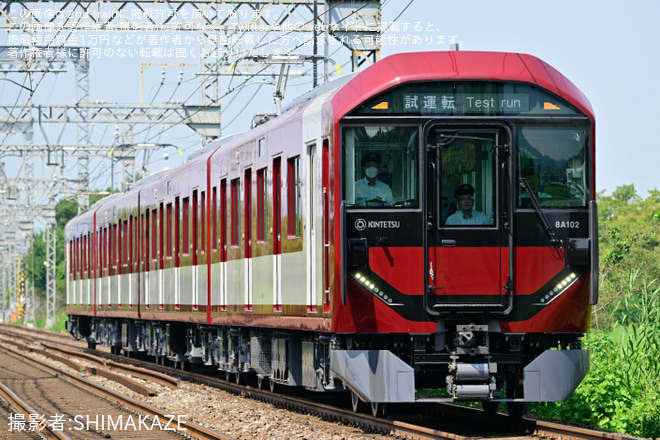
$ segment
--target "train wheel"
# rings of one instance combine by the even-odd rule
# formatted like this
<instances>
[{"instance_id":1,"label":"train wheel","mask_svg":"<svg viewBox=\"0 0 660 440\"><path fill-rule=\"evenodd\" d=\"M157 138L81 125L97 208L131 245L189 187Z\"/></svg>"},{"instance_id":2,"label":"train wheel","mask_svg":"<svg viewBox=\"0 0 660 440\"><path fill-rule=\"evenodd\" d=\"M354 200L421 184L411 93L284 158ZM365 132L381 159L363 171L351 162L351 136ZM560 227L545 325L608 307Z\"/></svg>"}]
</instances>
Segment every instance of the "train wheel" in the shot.
<instances>
[{"instance_id":1,"label":"train wheel","mask_svg":"<svg viewBox=\"0 0 660 440\"><path fill-rule=\"evenodd\" d=\"M277 384L272 378L270 379L269 380L269 388L270 392L274 393L277 392Z\"/></svg>"},{"instance_id":2,"label":"train wheel","mask_svg":"<svg viewBox=\"0 0 660 440\"><path fill-rule=\"evenodd\" d=\"M257 388L260 389L265 389L265 382L266 378L260 375L257 375Z\"/></svg>"},{"instance_id":3,"label":"train wheel","mask_svg":"<svg viewBox=\"0 0 660 440\"><path fill-rule=\"evenodd\" d=\"M351 404L353 412L358 413L364 412L365 403L364 403L354 391L351 391Z\"/></svg>"},{"instance_id":4,"label":"train wheel","mask_svg":"<svg viewBox=\"0 0 660 440\"><path fill-rule=\"evenodd\" d=\"M526 411L526 404L523 402L507 402L507 408L509 416L514 419L521 419L524 415Z\"/></svg>"},{"instance_id":5,"label":"train wheel","mask_svg":"<svg viewBox=\"0 0 660 440\"><path fill-rule=\"evenodd\" d=\"M241 385L243 381L243 377L244 375L239 371L238 371L235 373L234 380L237 385Z\"/></svg>"},{"instance_id":6,"label":"train wheel","mask_svg":"<svg viewBox=\"0 0 660 440\"><path fill-rule=\"evenodd\" d=\"M523 382L521 373L511 372L506 377L507 380L506 385L506 392L507 398L520 398L524 396ZM526 406L525 402L507 402L507 412L511 418L518 419L522 418L526 410Z\"/></svg>"},{"instance_id":7,"label":"train wheel","mask_svg":"<svg viewBox=\"0 0 660 440\"><path fill-rule=\"evenodd\" d=\"M482 400L482 407L483 411L487 414L496 414L499 406L499 402L488 401L484 400L483 402Z\"/></svg>"}]
</instances>

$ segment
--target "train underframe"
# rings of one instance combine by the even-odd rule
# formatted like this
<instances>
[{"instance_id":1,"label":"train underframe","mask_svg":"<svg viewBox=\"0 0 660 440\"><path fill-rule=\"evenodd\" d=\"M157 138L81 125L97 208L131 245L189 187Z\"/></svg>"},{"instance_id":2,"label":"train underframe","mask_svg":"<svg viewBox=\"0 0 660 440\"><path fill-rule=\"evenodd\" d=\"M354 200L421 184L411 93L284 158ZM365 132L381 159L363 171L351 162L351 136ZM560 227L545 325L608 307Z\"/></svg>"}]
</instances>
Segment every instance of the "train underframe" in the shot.
<instances>
[{"instance_id":1,"label":"train underframe","mask_svg":"<svg viewBox=\"0 0 660 440\"><path fill-rule=\"evenodd\" d=\"M380 414L387 403L434 401L483 401L485 409L496 409L499 402L506 401L511 412L516 413L527 401L559 401L567 399L588 372L588 351L581 349L580 333L546 334L502 334L497 323L467 323L442 321L435 334L326 334L278 329L225 327L176 322L162 322L80 316L71 316L66 326L75 339L85 339L91 349L98 344L110 347L112 353L129 355L145 354L164 364L166 360L181 368L196 364L215 367L229 380L241 382L249 375L256 375L258 386L292 386L320 392L350 391L354 411L370 403L373 414ZM423 389L444 389L442 396L426 396Z\"/></svg>"}]
</instances>

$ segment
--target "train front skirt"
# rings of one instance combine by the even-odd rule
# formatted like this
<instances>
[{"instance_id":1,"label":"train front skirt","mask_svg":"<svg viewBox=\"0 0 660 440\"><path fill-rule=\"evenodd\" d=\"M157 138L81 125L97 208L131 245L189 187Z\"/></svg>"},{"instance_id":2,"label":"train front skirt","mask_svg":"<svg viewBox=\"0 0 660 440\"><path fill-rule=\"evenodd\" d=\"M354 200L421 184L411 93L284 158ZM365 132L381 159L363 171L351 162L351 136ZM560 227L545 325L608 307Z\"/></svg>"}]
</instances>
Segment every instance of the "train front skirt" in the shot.
<instances>
[{"instance_id":1,"label":"train front skirt","mask_svg":"<svg viewBox=\"0 0 660 440\"><path fill-rule=\"evenodd\" d=\"M417 399L415 395L415 372L413 367L409 365L387 350L331 350L331 369L344 383L350 389L366 402L398 403L409 403L425 401L454 401L454 398L425 399ZM494 398L488 400L497 401L551 402L567 400L589 371L589 350L579 349L547 350L523 368L524 398ZM497 364L476 364L458 363L457 370L462 370L462 375L455 374L451 380L456 380L455 388L457 397L466 400L487 398L493 392L490 375L497 372Z\"/></svg>"}]
</instances>

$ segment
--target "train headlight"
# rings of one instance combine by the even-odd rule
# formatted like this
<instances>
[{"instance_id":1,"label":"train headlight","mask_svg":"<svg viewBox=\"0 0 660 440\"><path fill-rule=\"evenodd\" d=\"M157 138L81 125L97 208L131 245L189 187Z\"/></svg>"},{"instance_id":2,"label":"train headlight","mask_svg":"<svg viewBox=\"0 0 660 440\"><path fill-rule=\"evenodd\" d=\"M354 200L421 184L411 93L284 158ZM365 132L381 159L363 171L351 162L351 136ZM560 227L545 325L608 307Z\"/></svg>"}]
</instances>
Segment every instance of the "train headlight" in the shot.
<instances>
[{"instance_id":1,"label":"train headlight","mask_svg":"<svg viewBox=\"0 0 660 440\"><path fill-rule=\"evenodd\" d=\"M393 304L393 298L389 296L386 292L373 281L366 276L360 272L354 274L355 279L366 289L370 291L383 301L389 304Z\"/></svg>"},{"instance_id":2,"label":"train headlight","mask_svg":"<svg viewBox=\"0 0 660 440\"><path fill-rule=\"evenodd\" d=\"M554 300L565 291L576 281L578 277L575 272L571 272L564 278L558 282L555 286L542 296L536 304L544 305L548 304Z\"/></svg>"}]
</instances>

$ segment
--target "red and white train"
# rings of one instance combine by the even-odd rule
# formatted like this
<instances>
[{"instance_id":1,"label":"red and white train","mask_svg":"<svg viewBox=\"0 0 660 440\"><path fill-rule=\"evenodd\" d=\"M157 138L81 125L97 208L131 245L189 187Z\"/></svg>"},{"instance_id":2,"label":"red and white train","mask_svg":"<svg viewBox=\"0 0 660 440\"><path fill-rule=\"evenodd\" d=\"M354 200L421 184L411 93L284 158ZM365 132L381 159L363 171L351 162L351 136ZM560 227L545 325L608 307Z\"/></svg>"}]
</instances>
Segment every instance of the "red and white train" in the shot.
<instances>
[{"instance_id":1,"label":"red and white train","mask_svg":"<svg viewBox=\"0 0 660 440\"><path fill-rule=\"evenodd\" d=\"M285 112L246 133L212 144L180 167L143 179L126 192L105 198L66 225L68 330L76 337L113 347L115 352L146 353L164 361L213 365L238 381L246 374L256 374L260 384L299 386L322 392L350 391L355 410L367 401L376 414L388 403L421 401L416 391L423 387L446 388L449 400L482 400L490 408L499 402L558 401L568 398L588 370L588 353L580 347L580 337L588 330L591 306L597 302L597 217L595 197L595 124L593 110L584 95L558 71L532 55L457 51L395 54L359 72L327 84L298 100Z\"/></svg>"}]
</instances>

